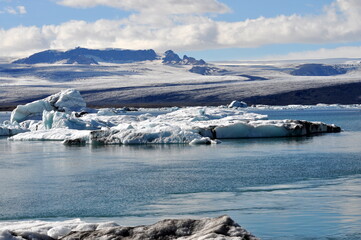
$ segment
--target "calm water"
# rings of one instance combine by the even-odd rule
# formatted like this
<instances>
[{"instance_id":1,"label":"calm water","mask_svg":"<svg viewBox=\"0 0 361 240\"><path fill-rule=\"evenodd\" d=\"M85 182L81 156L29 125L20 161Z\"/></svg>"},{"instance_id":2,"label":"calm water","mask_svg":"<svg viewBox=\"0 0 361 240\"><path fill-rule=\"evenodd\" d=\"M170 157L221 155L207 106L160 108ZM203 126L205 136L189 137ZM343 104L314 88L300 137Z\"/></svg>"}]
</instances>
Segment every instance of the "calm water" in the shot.
<instances>
[{"instance_id":1,"label":"calm water","mask_svg":"<svg viewBox=\"0 0 361 240\"><path fill-rule=\"evenodd\" d=\"M261 111L274 119L300 119L320 121L340 125L345 131L341 133L289 139L268 139L225 141L221 144L213 146L164 145L146 146L66 147L59 142L9 142L5 139L0 139L0 220L44 219L48 220L80 217L87 221L113 220L123 225L135 225L151 223L167 217L209 217L227 214L254 234L264 239L361 239L361 110L297 110L299 111Z\"/></svg>"}]
</instances>

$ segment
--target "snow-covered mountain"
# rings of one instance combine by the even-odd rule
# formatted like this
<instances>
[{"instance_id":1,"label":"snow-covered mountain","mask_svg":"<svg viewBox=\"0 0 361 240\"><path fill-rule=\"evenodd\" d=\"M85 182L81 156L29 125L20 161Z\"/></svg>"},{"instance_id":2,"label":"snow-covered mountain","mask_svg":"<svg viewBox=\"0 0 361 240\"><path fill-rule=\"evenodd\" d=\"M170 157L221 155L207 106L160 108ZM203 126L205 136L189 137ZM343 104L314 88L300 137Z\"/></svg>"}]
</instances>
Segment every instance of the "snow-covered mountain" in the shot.
<instances>
[{"instance_id":1,"label":"snow-covered mountain","mask_svg":"<svg viewBox=\"0 0 361 240\"><path fill-rule=\"evenodd\" d=\"M175 53L171 50L165 51L164 56L158 55L153 49L143 50L112 49L98 50L100 49L90 49L77 47L77 48L66 51L48 50L36 53L26 58L19 59L13 62L15 64L34 64L45 63L52 64L56 63L71 64L84 64L86 65L104 63L124 63L146 61L151 61L161 59L164 64L187 65L204 65L207 63L203 60L196 60L195 58L184 55L183 60Z\"/></svg>"},{"instance_id":2,"label":"snow-covered mountain","mask_svg":"<svg viewBox=\"0 0 361 240\"><path fill-rule=\"evenodd\" d=\"M158 56L153 49L145 50L134 50L112 49L108 49L102 50L82 48L79 47L74 49L66 51L48 50L36 53L26 58L20 59L12 63L23 64L54 63L59 62L70 64L76 63L81 64L98 64L98 62L109 62L113 63L132 62L139 61L154 60L158 58Z\"/></svg>"},{"instance_id":3,"label":"snow-covered mountain","mask_svg":"<svg viewBox=\"0 0 361 240\"><path fill-rule=\"evenodd\" d=\"M0 108L3 110L12 108L19 104L26 103L55 93L67 88L74 88L79 90L90 106L108 107L135 106L157 106L214 105L227 104L234 100L242 100L249 104L266 104L273 105L296 104L338 103L346 104L355 103L361 103L361 65L359 60L355 59L350 60L346 59L334 61L318 60L316 65L301 61L263 61L221 62L204 64L204 60L197 60L186 56L181 58L171 50L162 55L157 55L153 50L124 50L119 52L133 54L133 61L125 61L115 60L116 53L112 50L92 50L79 48L64 52L54 51L48 51L36 54L26 59L34 63L46 60L46 63L30 64L25 64L25 59L10 63L0 62ZM72 52L78 52L76 64L63 64L71 60L70 56ZM114 53L103 57L100 53ZM89 64L93 60L99 64ZM87 64L78 64L85 61ZM149 58L144 57L149 53Z\"/></svg>"}]
</instances>

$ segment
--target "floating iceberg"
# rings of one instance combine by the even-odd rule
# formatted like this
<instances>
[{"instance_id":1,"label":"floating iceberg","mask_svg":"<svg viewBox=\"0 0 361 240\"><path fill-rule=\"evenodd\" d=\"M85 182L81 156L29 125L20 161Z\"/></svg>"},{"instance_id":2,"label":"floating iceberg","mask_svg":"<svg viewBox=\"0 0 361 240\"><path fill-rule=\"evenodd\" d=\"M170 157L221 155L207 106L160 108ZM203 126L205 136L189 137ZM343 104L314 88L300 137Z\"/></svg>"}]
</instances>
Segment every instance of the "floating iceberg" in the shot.
<instances>
[{"instance_id":1,"label":"floating iceberg","mask_svg":"<svg viewBox=\"0 0 361 240\"><path fill-rule=\"evenodd\" d=\"M146 226L126 227L120 226L114 222L102 223L87 223L83 222L78 219L61 222L46 222L40 221L18 222L8 223L0 227L0 239L15 240L36 239L40 240L61 239L65 240L78 239L90 240L91 239L101 239L105 240L116 239L152 239L156 240L167 239L181 239L185 240L200 239L209 239L240 240L244 239L257 240L257 238L232 220L229 216L222 216L214 218L205 218L197 220L191 219L171 219L163 220L151 225Z\"/></svg>"},{"instance_id":2,"label":"floating iceberg","mask_svg":"<svg viewBox=\"0 0 361 240\"><path fill-rule=\"evenodd\" d=\"M55 94L50 96L44 99L39 100L29 103L25 105L18 105L16 109L12 113L10 119L11 122L15 122L15 121L19 123L25 120L29 119L33 119L42 116L43 111L49 111L53 110L63 112L75 111L79 111L86 107L86 104L79 92L79 91L72 89L68 89Z\"/></svg>"},{"instance_id":3,"label":"floating iceberg","mask_svg":"<svg viewBox=\"0 0 361 240\"><path fill-rule=\"evenodd\" d=\"M228 106L230 108L236 108L240 107L241 108L245 108L249 106L245 103L246 102L240 101L235 100L231 102Z\"/></svg>"},{"instance_id":4,"label":"floating iceberg","mask_svg":"<svg viewBox=\"0 0 361 240\"><path fill-rule=\"evenodd\" d=\"M29 131L31 131L23 125L21 125L16 122L12 123L9 121L5 121L1 124L0 125L0 136L12 136L21 133Z\"/></svg>"},{"instance_id":5,"label":"floating iceberg","mask_svg":"<svg viewBox=\"0 0 361 240\"><path fill-rule=\"evenodd\" d=\"M24 133L19 133L9 139L14 140L43 140L64 141L64 144L72 145L93 144L171 144L209 144L220 143L219 139L286 137L303 136L319 133L336 132L342 131L339 127L319 122L312 122L296 120L268 120L268 116L245 111L238 107L194 107L159 109L139 109L135 111L129 111L125 108L121 109L103 109L89 113L70 112L75 109L81 109L86 106L79 93L74 90L67 90L24 106L28 113L33 113L27 115L20 111L21 107L16 108L11 114L14 126L20 121ZM41 110L41 120L23 120L31 117L39 116ZM51 106L50 110L46 108L40 106Z\"/></svg>"}]
</instances>

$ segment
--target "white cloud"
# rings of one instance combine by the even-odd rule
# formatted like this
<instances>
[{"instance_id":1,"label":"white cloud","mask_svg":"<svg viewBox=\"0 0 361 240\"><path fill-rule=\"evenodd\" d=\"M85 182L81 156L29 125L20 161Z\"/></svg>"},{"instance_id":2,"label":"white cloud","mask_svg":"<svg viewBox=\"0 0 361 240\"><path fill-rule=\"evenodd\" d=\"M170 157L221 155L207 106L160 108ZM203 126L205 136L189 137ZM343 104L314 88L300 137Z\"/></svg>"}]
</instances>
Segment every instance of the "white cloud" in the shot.
<instances>
[{"instance_id":1,"label":"white cloud","mask_svg":"<svg viewBox=\"0 0 361 240\"><path fill-rule=\"evenodd\" d=\"M5 12L11 14L15 14L13 15L17 14L16 8L15 10L13 7L6 7L4 10Z\"/></svg>"},{"instance_id":2,"label":"white cloud","mask_svg":"<svg viewBox=\"0 0 361 240\"><path fill-rule=\"evenodd\" d=\"M25 6L18 6L15 8L8 6L10 7L6 7L2 10L4 11L0 11L0 15L2 13L6 13L14 15L21 14L26 14L27 12Z\"/></svg>"},{"instance_id":3,"label":"white cloud","mask_svg":"<svg viewBox=\"0 0 361 240\"><path fill-rule=\"evenodd\" d=\"M26 6L17 6L18 12L20 14L26 14L27 12L26 8L24 7Z\"/></svg>"},{"instance_id":4,"label":"white cloud","mask_svg":"<svg viewBox=\"0 0 361 240\"><path fill-rule=\"evenodd\" d=\"M152 1L136 0L80 0L76 1L62 0L61 4L74 7L89 7L101 5L135 10L139 12L126 19L116 20L99 20L94 22L76 21L71 21L58 25L47 25L40 27L19 27L8 30L0 30L0 39L6 39L6 41L0 41L0 54L20 54L24 51L45 49L52 48L65 49L79 46L93 48L105 48L109 47L137 49L153 48L158 51L170 49L179 50L191 50L217 48L232 48L255 47L270 44L297 43L325 43L361 41L361 0L337 0L332 4L326 7L322 15L302 16L297 15L285 16L281 15L273 18L260 18L237 22L225 22L215 21L201 13L221 13L227 11L227 7L214 0L201 0L197 1L183 0L156 0ZM21 32L25 33L23 38Z\"/></svg>"},{"instance_id":5,"label":"white cloud","mask_svg":"<svg viewBox=\"0 0 361 240\"><path fill-rule=\"evenodd\" d=\"M59 0L58 3L65 6L86 8L93 7L100 5L128 10L133 10L141 12L156 13L165 15L174 14L206 13L224 13L229 11L229 9L226 5L221 3L216 0L154 0L150 1L140 0L76 0L78 1L70 0Z\"/></svg>"}]
</instances>

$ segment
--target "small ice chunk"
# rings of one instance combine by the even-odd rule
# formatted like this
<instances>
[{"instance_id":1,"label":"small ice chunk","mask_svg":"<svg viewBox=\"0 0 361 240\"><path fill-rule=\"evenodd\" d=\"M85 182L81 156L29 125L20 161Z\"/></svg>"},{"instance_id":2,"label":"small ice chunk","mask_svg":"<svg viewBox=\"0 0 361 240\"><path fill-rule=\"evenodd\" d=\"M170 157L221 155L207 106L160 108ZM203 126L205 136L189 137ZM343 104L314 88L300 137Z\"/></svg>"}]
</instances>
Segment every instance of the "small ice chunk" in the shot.
<instances>
[{"instance_id":1,"label":"small ice chunk","mask_svg":"<svg viewBox=\"0 0 361 240\"><path fill-rule=\"evenodd\" d=\"M79 231L83 232L88 231L93 231L97 229L97 224L91 223L82 223L84 224L80 224L74 229L72 230L75 231Z\"/></svg>"},{"instance_id":2,"label":"small ice chunk","mask_svg":"<svg viewBox=\"0 0 361 240\"><path fill-rule=\"evenodd\" d=\"M245 103L246 102L240 101L235 100L231 102L228 106L228 108L245 108L249 106Z\"/></svg>"},{"instance_id":3,"label":"small ice chunk","mask_svg":"<svg viewBox=\"0 0 361 240\"><path fill-rule=\"evenodd\" d=\"M63 236L65 236L71 232L72 230L69 228L65 226L58 226L54 227L48 230L47 235L55 239L57 239Z\"/></svg>"},{"instance_id":4,"label":"small ice chunk","mask_svg":"<svg viewBox=\"0 0 361 240\"><path fill-rule=\"evenodd\" d=\"M215 144L222 143L218 140L212 140L211 138L207 137L204 137L200 138L194 139L188 144L193 145L200 145L204 144L208 145L211 144Z\"/></svg>"},{"instance_id":5,"label":"small ice chunk","mask_svg":"<svg viewBox=\"0 0 361 240\"><path fill-rule=\"evenodd\" d=\"M107 228L116 227L120 225L114 222L105 222L103 223L99 223L96 229L96 230L107 229Z\"/></svg>"}]
</instances>

